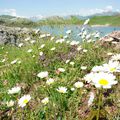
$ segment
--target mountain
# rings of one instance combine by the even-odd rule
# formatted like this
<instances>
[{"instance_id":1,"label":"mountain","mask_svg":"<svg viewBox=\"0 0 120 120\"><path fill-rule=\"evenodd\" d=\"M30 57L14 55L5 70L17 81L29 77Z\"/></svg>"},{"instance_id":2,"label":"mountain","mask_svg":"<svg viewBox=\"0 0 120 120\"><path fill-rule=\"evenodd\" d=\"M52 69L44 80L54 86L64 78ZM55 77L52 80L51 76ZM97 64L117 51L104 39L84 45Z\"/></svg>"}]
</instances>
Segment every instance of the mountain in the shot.
<instances>
[{"instance_id":1,"label":"mountain","mask_svg":"<svg viewBox=\"0 0 120 120\"><path fill-rule=\"evenodd\" d=\"M120 13L120 12L116 12L110 11L112 12L107 12L97 13L91 16L112 16L119 15Z\"/></svg>"},{"instance_id":2,"label":"mountain","mask_svg":"<svg viewBox=\"0 0 120 120\"><path fill-rule=\"evenodd\" d=\"M107 12L97 13L92 15L86 16L77 15L73 15L59 16L53 16L45 17L41 15L32 16L28 17L19 17L21 16L17 17L8 15L0 15L0 19L5 20L16 20L17 18L22 19L20 18L25 19L23 18L28 19L32 21L35 22L42 20L49 20L47 19L51 20L55 20L59 21L57 20L67 19L71 19L72 16L74 16L79 19L83 20L94 17L95 16L111 16L120 15L120 12L114 11L116 12L112 11L105 11Z\"/></svg>"},{"instance_id":3,"label":"mountain","mask_svg":"<svg viewBox=\"0 0 120 120\"><path fill-rule=\"evenodd\" d=\"M40 20L45 18L41 15L36 15L38 16L32 16L27 19L29 19L35 22Z\"/></svg>"},{"instance_id":4,"label":"mountain","mask_svg":"<svg viewBox=\"0 0 120 120\"><path fill-rule=\"evenodd\" d=\"M10 20L11 19L16 18L16 17L8 15L0 15L0 19L6 19Z\"/></svg>"}]
</instances>

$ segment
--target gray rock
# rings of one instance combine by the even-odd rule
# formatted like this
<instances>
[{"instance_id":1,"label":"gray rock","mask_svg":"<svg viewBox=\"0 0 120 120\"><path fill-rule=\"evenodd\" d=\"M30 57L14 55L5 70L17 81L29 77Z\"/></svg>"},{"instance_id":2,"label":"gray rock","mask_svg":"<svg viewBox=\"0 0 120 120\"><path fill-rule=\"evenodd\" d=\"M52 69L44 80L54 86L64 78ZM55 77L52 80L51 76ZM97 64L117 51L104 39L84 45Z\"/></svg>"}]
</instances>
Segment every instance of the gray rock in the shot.
<instances>
[{"instance_id":1,"label":"gray rock","mask_svg":"<svg viewBox=\"0 0 120 120\"><path fill-rule=\"evenodd\" d=\"M97 44L99 44L103 46L104 47L111 47L118 50L119 49L120 51L120 31L115 31L103 37L98 41L97 40Z\"/></svg>"},{"instance_id":2,"label":"gray rock","mask_svg":"<svg viewBox=\"0 0 120 120\"><path fill-rule=\"evenodd\" d=\"M26 38L25 37L29 36L30 37L31 36L32 38L33 33L35 33L33 29L23 28L19 28L11 27L1 26L0 24L0 44L14 44L15 45L21 41L22 41Z\"/></svg>"}]
</instances>

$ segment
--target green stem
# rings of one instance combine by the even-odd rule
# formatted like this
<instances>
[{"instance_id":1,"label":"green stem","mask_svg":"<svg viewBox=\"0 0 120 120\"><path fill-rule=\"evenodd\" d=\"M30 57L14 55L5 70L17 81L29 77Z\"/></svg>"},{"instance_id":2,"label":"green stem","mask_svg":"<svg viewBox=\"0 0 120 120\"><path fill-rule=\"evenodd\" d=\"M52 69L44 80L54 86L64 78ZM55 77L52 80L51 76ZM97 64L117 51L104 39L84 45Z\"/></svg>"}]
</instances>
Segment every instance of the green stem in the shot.
<instances>
[{"instance_id":1,"label":"green stem","mask_svg":"<svg viewBox=\"0 0 120 120\"><path fill-rule=\"evenodd\" d=\"M98 106L97 115L97 119L95 120L99 120L100 112L101 105L102 101L102 92L103 91L99 90L99 95Z\"/></svg>"}]
</instances>

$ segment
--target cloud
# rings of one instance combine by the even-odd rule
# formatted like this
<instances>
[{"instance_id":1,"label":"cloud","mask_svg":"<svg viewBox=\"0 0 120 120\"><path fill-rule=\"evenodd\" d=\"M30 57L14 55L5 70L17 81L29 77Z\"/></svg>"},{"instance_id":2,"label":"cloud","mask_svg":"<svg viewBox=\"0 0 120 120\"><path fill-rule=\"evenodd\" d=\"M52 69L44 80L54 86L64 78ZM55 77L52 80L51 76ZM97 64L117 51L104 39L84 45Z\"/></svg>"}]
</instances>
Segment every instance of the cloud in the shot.
<instances>
[{"instance_id":1,"label":"cloud","mask_svg":"<svg viewBox=\"0 0 120 120\"><path fill-rule=\"evenodd\" d=\"M101 9L97 8L93 9L83 9L85 8L81 9L80 10L77 14L84 16L92 15L101 13L114 12L118 12L120 10L118 9L116 10L112 7L114 6L109 5L109 6L104 7L106 8Z\"/></svg>"},{"instance_id":2,"label":"cloud","mask_svg":"<svg viewBox=\"0 0 120 120\"><path fill-rule=\"evenodd\" d=\"M72 11L68 11L63 13L55 14L56 15L63 16L74 15L87 16L96 14L100 14L110 12L119 12L120 14L120 10L118 9L114 9L113 6L109 5L103 8L92 8L94 9L86 8L88 9L84 8L80 8L79 11L74 12Z\"/></svg>"},{"instance_id":3,"label":"cloud","mask_svg":"<svg viewBox=\"0 0 120 120\"><path fill-rule=\"evenodd\" d=\"M0 9L0 14L9 15L13 16L17 16L16 10L14 9Z\"/></svg>"}]
</instances>

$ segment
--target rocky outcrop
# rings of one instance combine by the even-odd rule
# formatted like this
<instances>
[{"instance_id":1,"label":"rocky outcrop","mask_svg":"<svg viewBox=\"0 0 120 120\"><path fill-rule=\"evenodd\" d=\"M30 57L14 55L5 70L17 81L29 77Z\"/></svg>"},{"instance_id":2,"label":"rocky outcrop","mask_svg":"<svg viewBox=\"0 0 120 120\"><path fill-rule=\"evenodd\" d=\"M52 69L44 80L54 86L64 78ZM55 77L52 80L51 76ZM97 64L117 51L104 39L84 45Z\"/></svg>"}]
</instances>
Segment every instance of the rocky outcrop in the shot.
<instances>
[{"instance_id":1,"label":"rocky outcrop","mask_svg":"<svg viewBox=\"0 0 120 120\"><path fill-rule=\"evenodd\" d=\"M98 41L96 42L103 46L106 47L114 47L116 49L120 49L120 31L115 31L103 37Z\"/></svg>"},{"instance_id":2,"label":"rocky outcrop","mask_svg":"<svg viewBox=\"0 0 120 120\"><path fill-rule=\"evenodd\" d=\"M12 27L0 26L0 44L7 44L11 43L16 45L17 43L24 39L24 37L31 36L33 36L35 33L35 31L31 29L23 28L16 28Z\"/></svg>"}]
</instances>

